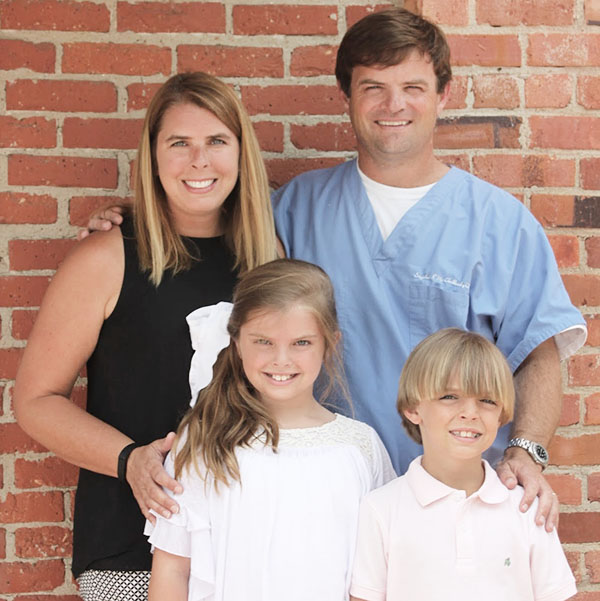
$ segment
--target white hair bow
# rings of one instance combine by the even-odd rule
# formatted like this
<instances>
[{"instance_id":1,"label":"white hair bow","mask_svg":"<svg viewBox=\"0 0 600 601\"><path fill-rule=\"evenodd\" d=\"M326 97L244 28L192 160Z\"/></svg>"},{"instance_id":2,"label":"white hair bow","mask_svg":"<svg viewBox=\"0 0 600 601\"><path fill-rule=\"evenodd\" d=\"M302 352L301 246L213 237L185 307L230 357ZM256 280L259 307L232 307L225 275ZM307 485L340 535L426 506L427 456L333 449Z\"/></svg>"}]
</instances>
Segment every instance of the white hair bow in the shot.
<instances>
[{"instance_id":1,"label":"white hair bow","mask_svg":"<svg viewBox=\"0 0 600 601\"><path fill-rule=\"evenodd\" d=\"M191 361L189 379L191 394L190 406L194 407L199 392L209 384L213 376L213 367L220 351L229 345L230 337L227 330L227 326L233 306L230 302L219 302L219 304L202 307L189 314L186 318L190 331L192 347L195 351Z\"/></svg>"}]
</instances>

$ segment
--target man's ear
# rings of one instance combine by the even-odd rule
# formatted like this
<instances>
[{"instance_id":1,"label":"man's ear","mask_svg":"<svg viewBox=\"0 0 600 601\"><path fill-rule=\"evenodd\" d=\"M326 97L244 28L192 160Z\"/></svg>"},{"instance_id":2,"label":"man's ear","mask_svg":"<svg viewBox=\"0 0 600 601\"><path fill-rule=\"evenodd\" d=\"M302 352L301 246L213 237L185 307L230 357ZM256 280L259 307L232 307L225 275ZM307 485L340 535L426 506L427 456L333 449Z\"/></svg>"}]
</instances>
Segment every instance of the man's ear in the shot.
<instances>
[{"instance_id":1,"label":"man's ear","mask_svg":"<svg viewBox=\"0 0 600 601\"><path fill-rule=\"evenodd\" d=\"M448 82L445 87L443 91L439 96L437 111L437 117L439 118L449 98L451 89L451 82Z\"/></svg>"},{"instance_id":2,"label":"man's ear","mask_svg":"<svg viewBox=\"0 0 600 601\"><path fill-rule=\"evenodd\" d=\"M343 91L338 83L337 87L339 96L341 100L346 108L346 111L349 112L349 95L348 97L344 91Z\"/></svg>"}]
</instances>

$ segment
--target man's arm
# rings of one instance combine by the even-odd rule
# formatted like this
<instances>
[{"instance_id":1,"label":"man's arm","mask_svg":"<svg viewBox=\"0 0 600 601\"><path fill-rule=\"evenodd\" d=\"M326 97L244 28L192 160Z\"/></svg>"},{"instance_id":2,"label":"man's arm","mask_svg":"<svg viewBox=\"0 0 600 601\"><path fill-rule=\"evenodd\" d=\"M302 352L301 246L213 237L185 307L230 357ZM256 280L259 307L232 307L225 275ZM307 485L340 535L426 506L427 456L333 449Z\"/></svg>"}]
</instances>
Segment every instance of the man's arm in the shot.
<instances>
[{"instance_id":1,"label":"man's arm","mask_svg":"<svg viewBox=\"0 0 600 601\"><path fill-rule=\"evenodd\" d=\"M515 372L514 380L516 392L515 416L512 437L521 437L543 444L546 448L554 433L560 418L562 402L562 389L559 354L553 337L540 344L532 351ZM535 463L526 450L513 446L505 451L503 460L497 466L498 475L508 488L514 488L518 482L526 489L520 507L522 511L526 511L537 495L539 500L536 522L540 525L545 524L548 532L558 525L559 507L558 499L541 473L541 467Z\"/></svg>"}]
</instances>

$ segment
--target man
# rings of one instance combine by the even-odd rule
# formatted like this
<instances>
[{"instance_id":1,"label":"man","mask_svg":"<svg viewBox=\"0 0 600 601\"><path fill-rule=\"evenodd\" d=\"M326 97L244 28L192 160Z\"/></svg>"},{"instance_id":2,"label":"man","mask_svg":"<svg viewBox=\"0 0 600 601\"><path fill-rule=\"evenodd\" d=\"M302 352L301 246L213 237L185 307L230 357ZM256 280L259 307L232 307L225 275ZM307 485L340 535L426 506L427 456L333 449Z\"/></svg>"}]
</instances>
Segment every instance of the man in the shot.
<instances>
[{"instance_id":1,"label":"man","mask_svg":"<svg viewBox=\"0 0 600 601\"><path fill-rule=\"evenodd\" d=\"M328 169L300 174L273 195L276 229L288 256L314 262L326 270L334 284L343 339L345 365L356 417L374 426L382 437L400 474L421 450L403 433L395 405L399 376L408 354L420 340L441 328L453 326L475 331L495 342L507 358L515 374L517 409L512 431L513 446L508 449L509 429L504 427L487 459L500 460L497 470L503 482L512 489L519 481L526 489L521 508L524 512L538 494L540 498L537 520L551 530L558 521L558 500L541 474L545 462L544 451L559 421L562 399L559 360L575 352L585 342L586 332L583 317L570 303L545 234L531 214L511 195L458 169L449 167L433 156L433 135L436 121L448 99L451 79L450 50L440 29L423 18L399 8L368 15L348 30L337 53L336 76L357 138L359 159ZM107 211L104 216L117 222L121 219Z\"/></svg>"},{"instance_id":2,"label":"man","mask_svg":"<svg viewBox=\"0 0 600 601\"><path fill-rule=\"evenodd\" d=\"M358 159L329 169L308 172L293 179L273 195L277 232L289 256L320 264L333 280L343 336L345 365L357 417L373 425L381 435L400 474L421 451L407 436L398 436L402 425L394 404L400 372L409 353L420 340L441 328L453 326L478 332L496 343L506 356L515 374L517 410L512 430L513 446L507 449L509 429L503 428L489 459L501 461L497 469L504 483L513 488L517 480L527 488L521 508L525 509L540 493L539 524L542 512L551 511L546 526L550 530L557 520L557 502L540 472L547 460L543 453L559 421L562 399L559 360L575 352L585 341L586 332L583 318L570 302L559 275L551 249L540 225L516 199L499 189L435 158L433 151L434 126L449 96L451 73L449 48L441 31L435 25L401 8L368 15L349 29L342 41L337 56L336 75L358 142Z\"/></svg>"}]
</instances>

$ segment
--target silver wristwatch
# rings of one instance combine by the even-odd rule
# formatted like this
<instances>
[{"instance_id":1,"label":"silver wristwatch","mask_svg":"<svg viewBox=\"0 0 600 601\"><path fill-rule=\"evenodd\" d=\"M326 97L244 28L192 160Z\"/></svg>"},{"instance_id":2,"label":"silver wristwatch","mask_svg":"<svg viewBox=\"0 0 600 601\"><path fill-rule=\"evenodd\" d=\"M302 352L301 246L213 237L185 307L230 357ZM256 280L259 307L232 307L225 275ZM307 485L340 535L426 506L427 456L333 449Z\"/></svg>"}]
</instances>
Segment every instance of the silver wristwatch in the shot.
<instances>
[{"instance_id":1,"label":"silver wristwatch","mask_svg":"<svg viewBox=\"0 0 600 601\"><path fill-rule=\"evenodd\" d=\"M542 444L534 442L524 438L516 437L510 440L507 448L514 447L519 447L525 449L530 455L535 463L539 464L542 468L542 471L548 465L549 457L547 450Z\"/></svg>"}]
</instances>

